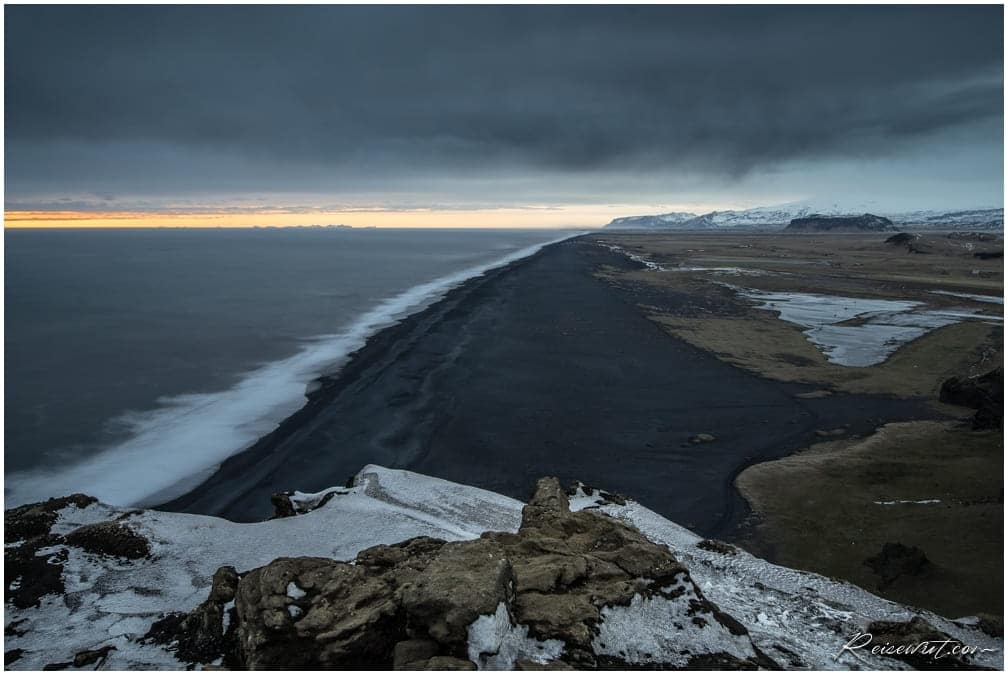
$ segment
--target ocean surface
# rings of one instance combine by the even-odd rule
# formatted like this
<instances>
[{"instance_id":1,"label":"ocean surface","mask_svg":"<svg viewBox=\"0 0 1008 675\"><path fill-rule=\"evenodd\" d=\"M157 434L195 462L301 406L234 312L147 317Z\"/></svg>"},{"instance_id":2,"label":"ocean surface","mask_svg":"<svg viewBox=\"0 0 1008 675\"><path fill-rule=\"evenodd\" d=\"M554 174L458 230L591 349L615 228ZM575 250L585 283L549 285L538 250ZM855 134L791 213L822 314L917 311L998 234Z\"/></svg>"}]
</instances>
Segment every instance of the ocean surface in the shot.
<instances>
[{"instance_id":1,"label":"ocean surface","mask_svg":"<svg viewBox=\"0 0 1008 675\"><path fill-rule=\"evenodd\" d=\"M149 505L162 502L200 483L224 459L249 445L302 405L306 388L318 375L333 371L374 332L430 304L467 278L532 253L546 243L572 235L568 230L511 230L263 229L231 230L6 230L5 238L5 495L8 506L71 492L84 492L116 505Z\"/></svg>"}]
</instances>

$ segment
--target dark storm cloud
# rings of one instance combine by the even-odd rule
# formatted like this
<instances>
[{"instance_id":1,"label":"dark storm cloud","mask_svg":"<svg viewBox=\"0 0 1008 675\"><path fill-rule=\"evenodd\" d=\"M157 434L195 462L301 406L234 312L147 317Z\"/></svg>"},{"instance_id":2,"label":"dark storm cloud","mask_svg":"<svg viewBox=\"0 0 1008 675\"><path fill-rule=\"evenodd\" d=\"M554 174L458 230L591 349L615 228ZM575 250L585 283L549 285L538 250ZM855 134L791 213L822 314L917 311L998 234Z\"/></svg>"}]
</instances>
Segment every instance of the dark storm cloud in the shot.
<instances>
[{"instance_id":1,"label":"dark storm cloud","mask_svg":"<svg viewBox=\"0 0 1008 675\"><path fill-rule=\"evenodd\" d=\"M903 143L952 129L995 123L1002 118L1002 7L369 7L6 7L6 121L8 188L23 173L39 180L48 171L74 172L73 151L82 146L121 148L101 155L130 165L130 147L168 147L170 155L227 156L232 166L270 165L280 172L349 169L375 176L402 170L525 169L571 172L601 169L639 171L685 166L733 176L788 160L837 155L886 155ZM66 158L55 170L50 157Z\"/></svg>"}]
</instances>

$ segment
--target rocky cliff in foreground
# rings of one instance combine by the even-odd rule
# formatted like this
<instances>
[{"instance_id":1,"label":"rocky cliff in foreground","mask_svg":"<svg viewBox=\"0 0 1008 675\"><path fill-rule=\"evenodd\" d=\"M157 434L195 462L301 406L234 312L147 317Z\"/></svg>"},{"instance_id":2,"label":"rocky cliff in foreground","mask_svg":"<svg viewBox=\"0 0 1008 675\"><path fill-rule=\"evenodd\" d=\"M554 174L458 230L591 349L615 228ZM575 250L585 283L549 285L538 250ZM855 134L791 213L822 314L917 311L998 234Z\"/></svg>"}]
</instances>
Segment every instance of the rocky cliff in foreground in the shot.
<instances>
[{"instance_id":1,"label":"rocky cliff in foreground","mask_svg":"<svg viewBox=\"0 0 1008 675\"><path fill-rule=\"evenodd\" d=\"M111 508L82 495L11 509L5 513L6 659L9 668L173 669L213 665L240 668L379 666L411 669L674 668L876 668L1001 666L1002 639L986 634L976 619L952 621L883 600L851 585L769 564L727 544L704 540L634 502L579 485L565 493L554 479L542 479L528 505L493 493L411 473L370 466L357 475L355 487L277 498L279 518L258 524L238 524L210 517ZM872 655L870 646L844 650L844 645L869 631L878 645L928 641L977 649L969 656Z\"/></svg>"}]
</instances>

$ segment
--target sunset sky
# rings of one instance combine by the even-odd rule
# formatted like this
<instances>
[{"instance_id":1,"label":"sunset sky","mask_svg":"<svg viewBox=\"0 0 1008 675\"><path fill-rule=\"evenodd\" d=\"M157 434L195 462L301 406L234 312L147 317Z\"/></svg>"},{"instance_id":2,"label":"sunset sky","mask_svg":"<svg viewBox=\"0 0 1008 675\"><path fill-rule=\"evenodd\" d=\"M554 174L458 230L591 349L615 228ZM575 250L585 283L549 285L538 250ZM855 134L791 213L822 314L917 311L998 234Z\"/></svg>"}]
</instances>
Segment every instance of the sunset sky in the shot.
<instances>
[{"instance_id":1,"label":"sunset sky","mask_svg":"<svg viewBox=\"0 0 1008 675\"><path fill-rule=\"evenodd\" d=\"M283 6L7 6L5 10L5 209L7 226L226 226L336 224L390 226L600 226L617 216L677 210L700 212L809 199L878 204L881 211L1002 206L1003 185L1003 8L999 6L807 7Z\"/></svg>"}]
</instances>

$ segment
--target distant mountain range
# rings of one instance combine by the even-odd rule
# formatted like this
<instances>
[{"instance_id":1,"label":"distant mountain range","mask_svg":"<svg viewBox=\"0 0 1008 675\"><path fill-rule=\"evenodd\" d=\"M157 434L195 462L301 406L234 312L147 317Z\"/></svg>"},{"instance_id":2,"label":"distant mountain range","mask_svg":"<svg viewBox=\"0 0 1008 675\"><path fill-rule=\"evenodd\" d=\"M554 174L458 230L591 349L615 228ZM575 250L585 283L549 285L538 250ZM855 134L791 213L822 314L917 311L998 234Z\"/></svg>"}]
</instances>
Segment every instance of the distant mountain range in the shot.
<instances>
[{"instance_id":1,"label":"distant mountain range","mask_svg":"<svg viewBox=\"0 0 1008 675\"><path fill-rule=\"evenodd\" d=\"M739 228L750 229L782 229L795 219L817 216L835 216L858 215L869 213L884 215L899 229L961 229L998 230L1003 229L1003 209L927 210L894 213L880 210L870 205L846 206L802 201L785 204L741 210L714 211L704 214L677 212L663 214L620 217L611 221L606 227L612 229L675 230L709 230Z\"/></svg>"}]
</instances>

